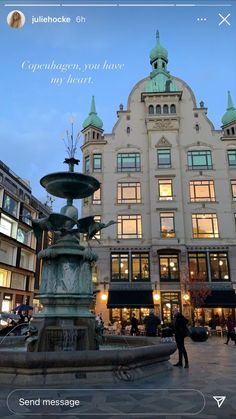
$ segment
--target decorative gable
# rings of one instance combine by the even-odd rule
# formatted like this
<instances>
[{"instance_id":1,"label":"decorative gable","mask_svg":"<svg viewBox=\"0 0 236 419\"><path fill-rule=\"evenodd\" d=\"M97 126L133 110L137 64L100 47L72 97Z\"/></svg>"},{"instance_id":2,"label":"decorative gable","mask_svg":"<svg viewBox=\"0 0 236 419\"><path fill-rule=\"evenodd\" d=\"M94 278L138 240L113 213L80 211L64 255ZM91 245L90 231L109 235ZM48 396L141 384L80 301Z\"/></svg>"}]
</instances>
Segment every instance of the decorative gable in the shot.
<instances>
[{"instance_id":1,"label":"decorative gable","mask_svg":"<svg viewBox=\"0 0 236 419\"><path fill-rule=\"evenodd\" d=\"M167 139L165 136L162 136L158 142L157 142L155 146L156 148L165 147L172 147L172 145Z\"/></svg>"}]
</instances>

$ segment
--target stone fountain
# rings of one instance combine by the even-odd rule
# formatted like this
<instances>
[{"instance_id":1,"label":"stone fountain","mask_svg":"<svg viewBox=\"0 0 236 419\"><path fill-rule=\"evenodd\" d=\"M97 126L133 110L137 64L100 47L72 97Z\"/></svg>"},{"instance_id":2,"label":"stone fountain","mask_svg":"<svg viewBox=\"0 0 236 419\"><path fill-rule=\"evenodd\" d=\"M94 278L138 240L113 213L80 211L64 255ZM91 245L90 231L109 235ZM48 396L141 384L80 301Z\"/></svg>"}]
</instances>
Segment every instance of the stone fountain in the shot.
<instances>
[{"instance_id":1,"label":"stone fountain","mask_svg":"<svg viewBox=\"0 0 236 419\"><path fill-rule=\"evenodd\" d=\"M0 364L0 382L17 385L34 384L56 384L61 376L64 383L96 382L100 379L109 382L120 380L135 379L143 376L157 373L170 367L167 362L170 356L176 349L175 343L161 344L160 339L156 338L125 336L112 336L105 338L112 349L100 351L96 334L95 317L91 309L93 302L92 275L92 264L97 260L97 256L91 248L89 241L94 238L99 231L116 222L111 220L107 224L95 221L93 216L78 219L78 210L73 204L73 200L91 196L101 185L94 177L75 172L74 168L80 162L75 157L76 147L74 141L72 124L72 133L69 139L68 153L70 158L64 159L70 170L48 174L43 177L39 183L53 196L66 199L66 204L61 208L60 213L52 213L47 217L37 220L32 220L32 227L37 238L41 237L44 232L52 231L58 239L54 244L39 252L38 256L42 262L42 279L38 297L43 306L43 310L35 315L31 323L32 336L27 339L27 351L1 351ZM81 246L80 241L80 234L86 235L87 246ZM120 349L116 348L119 343Z\"/></svg>"}]
</instances>

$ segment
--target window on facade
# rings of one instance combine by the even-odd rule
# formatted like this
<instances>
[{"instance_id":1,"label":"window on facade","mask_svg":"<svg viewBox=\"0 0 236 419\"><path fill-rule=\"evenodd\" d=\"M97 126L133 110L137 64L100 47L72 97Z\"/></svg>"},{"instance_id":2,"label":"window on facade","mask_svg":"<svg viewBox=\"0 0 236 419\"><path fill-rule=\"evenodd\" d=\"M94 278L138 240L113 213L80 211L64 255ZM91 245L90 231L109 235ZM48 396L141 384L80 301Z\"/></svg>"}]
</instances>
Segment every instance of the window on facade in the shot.
<instances>
[{"instance_id":1,"label":"window on facade","mask_svg":"<svg viewBox=\"0 0 236 419\"><path fill-rule=\"evenodd\" d=\"M26 277L24 275L16 273L12 273L11 282L11 288L16 289L25 290L26 284Z\"/></svg>"},{"instance_id":2,"label":"window on facade","mask_svg":"<svg viewBox=\"0 0 236 419\"><path fill-rule=\"evenodd\" d=\"M141 186L139 182L131 182L125 183L127 182L121 182L123 183L118 183L117 196L117 202L120 203L140 203L141 201Z\"/></svg>"},{"instance_id":3,"label":"window on facade","mask_svg":"<svg viewBox=\"0 0 236 419\"><path fill-rule=\"evenodd\" d=\"M193 239L194 238L218 238L219 236L218 223L216 214L192 214Z\"/></svg>"},{"instance_id":4,"label":"window on facade","mask_svg":"<svg viewBox=\"0 0 236 419\"><path fill-rule=\"evenodd\" d=\"M171 104L170 109L170 113L175 114L176 112L176 105L175 104Z\"/></svg>"},{"instance_id":5,"label":"window on facade","mask_svg":"<svg viewBox=\"0 0 236 419\"><path fill-rule=\"evenodd\" d=\"M0 268L0 287L10 288L10 271L5 270Z\"/></svg>"},{"instance_id":6,"label":"window on facade","mask_svg":"<svg viewBox=\"0 0 236 419\"><path fill-rule=\"evenodd\" d=\"M158 182L159 196L159 200L173 200L173 195L172 180L170 179L159 179Z\"/></svg>"},{"instance_id":7,"label":"window on facade","mask_svg":"<svg viewBox=\"0 0 236 419\"><path fill-rule=\"evenodd\" d=\"M132 266L132 276L131 280L135 282L146 280L150 280L149 265L149 257L148 253L133 253L131 254Z\"/></svg>"},{"instance_id":8,"label":"window on facade","mask_svg":"<svg viewBox=\"0 0 236 419\"><path fill-rule=\"evenodd\" d=\"M9 218L2 215L1 214L0 223L0 233L2 233L8 236L13 237L14 237L14 224Z\"/></svg>"},{"instance_id":9,"label":"window on facade","mask_svg":"<svg viewBox=\"0 0 236 419\"><path fill-rule=\"evenodd\" d=\"M121 215L119 216L118 217L118 239L137 239L142 238L142 232L141 215Z\"/></svg>"},{"instance_id":10,"label":"window on facade","mask_svg":"<svg viewBox=\"0 0 236 419\"><path fill-rule=\"evenodd\" d=\"M168 105L165 104L163 107L163 112L164 114L168 114L169 113L169 109Z\"/></svg>"},{"instance_id":11,"label":"window on facade","mask_svg":"<svg viewBox=\"0 0 236 419\"><path fill-rule=\"evenodd\" d=\"M158 168L170 168L171 166L171 149L163 149L161 148L157 150L157 160Z\"/></svg>"},{"instance_id":12,"label":"window on facade","mask_svg":"<svg viewBox=\"0 0 236 419\"><path fill-rule=\"evenodd\" d=\"M211 169L213 168L212 163L212 156L211 151L209 151L205 150L207 151L188 151L188 169L193 170Z\"/></svg>"},{"instance_id":13,"label":"window on facade","mask_svg":"<svg viewBox=\"0 0 236 419\"><path fill-rule=\"evenodd\" d=\"M163 255L159 255L159 260L160 280L163 281L178 281L179 279L179 272L178 255L176 254Z\"/></svg>"},{"instance_id":14,"label":"window on facade","mask_svg":"<svg viewBox=\"0 0 236 419\"><path fill-rule=\"evenodd\" d=\"M236 150L229 150L227 151L228 161L228 165L231 167L236 167Z\"/></svg>"},{"instance_id":15,"label":"window on facade","mask_svg":"<svg viewBox=\"0 0 236 419\"><path fill-rule=\"evenodd\" d=\"M160 105L156 105L156 114L161 114L161 106Z\"/></svg>"},{"instance_id":16,"label":"window on facade","mask_svg":"<svg viewBox=\"0 0 236 419\"><path fill-rule=\"evenodd\" d=\"M141 167L140 153L118 153L117 158L117 168L118 172L129 171L140 171Z\"/></svg>"},{"instance_id":17,"label":"window on facade","mask_svg":"<svg viewBox=\"0 0 236 419\"><path fill-rule=\"evenodd\" d=\"M207 257L206 253L189 253L188 255L189 269L189 274L191 279L193 280L206 281L208 280Z\"/></svg>"},{"instance_id":18,"label":"window on facade","mask_svg":"<svg viewBox=\"0 0 236 419\"><path fill-rule=\"evenodd\" d=\"M21 228L18 228L17 233L17 239L16 237L17 241L18 241L28 246L30 246L31 242L31 232L28 231Z\"/></svg>"},{"instance_id":19,"label":"window on facade","mask_svg":"<svg viewBox=\"0 0 236 419\"><path fill-rule=\"evenodd\" d=\"M228 281L229 279L229 271L227 253L210 253L209 255L210 259L211 279L213 281Z\"/></svg>"},{"instance_id":20,"label":"window on facade","mask_svg":"<svg viewBox=\"0 0 236 419\"><path fill-rule=\"evenodd\" d=\"M190 181L189 187L190 189L190 201L193 202L205 201L209 202L213 202L216 200L215 195L214 181Z\"/></svg>"},{"instance_id":21,"label":"window on facade","mask_svg":"<svg viewBox=\"0 0 236 419\"><path fill-rule=\"evenodd\" d=\"M94 205L98 205L101 204L101 186L99 189L95 191L92 198L92 202Z\"/></svg>"},{"instance_id":22,"label":"window on facade","mask_svg":"<svg viewBox=\"0 0 236 419\"><path fill-rule=\"evenodd\" d=\"M111 256L111 280L114 281L128 281L129 279L129 254L127 253L112 253Z\"/></svg>"},{"instance_id":23,"label":"window on facade","mask_svg":"<svg viewBox=\"0 0 236 419\"><path fill-rule=\"evenodd\" d=\"M22 207L21 212L21 220L25 223L29 225L32 225L31 216L32 216L31 212L27 209L28 208Z\"/></svg>"},{"instance_id":24,"label":"window on facade","mask_svg":"<svg viewBox=\"0 0 236 419\"><path fill-rule=\"evenodd\" d=\"M95 239L100 240L101 238L101 230L99 231L95 234L96 235L92 237L92 240L97 240ZM101 221L101 216L99 215L95 215L94 217L94 221L95 221L100 223Z\"/></svg>"},{"instance_id":25,"label":"window on facade","mask_svg":"<svg viewBox=\"0 0 236 419\"><path fill-rule=\"evenodd\" d=\"M153 105L149 105L149 106L148 110L149 114L154 114L154 106Z\"/></svg>"},{"instance_id":26,"label":"window on facade","mask_svg":"<svg viewBox=\"0 0 236 419\"><path fill-rule=\"evenodd\" d=\"M102 154L94 154L93 157L93 171L96 172L101 172L102 170Z\"/></svg>"},{"instance_id":27,"label":"window on facade","mask_svg":"<svg viewBox=\"0 0 236 419\"><path fill-rule=\"evenodd\" d=\"M231 134L234 135L235 135L235 128L233 126L231 129Z\"/></svg>"},{"instance_id":28,"label":"window on facade","mask_svg":"<svg viewBox=\"0 0 236 419\"><path fill-rule=\"evenodd\" d=\"M174 213L172 212L161 212L160 215L160 225L161 237L170 238L176 237L175 236L175 230L174 217Z\"/></svg>"},{"instance_id":29,"label":"window on facade","mask_svg":"<svg viewBox=\"0 0 236 419\"><path fill-rule=\"evenodd\" d=\"M3 204L3 210L15 217L17 217L18 202L6 193L4 193Z\"/></svg>"},{"instance_id":30,"label":"window on facade","mask_svg":"<svg viewBox=\"0 0 236 419\"><path fill-rule=\"evenodd\" d=\"M90 171L90 157L88 156L86 156L84 162L85 173L91 172Z\"/></svg>"},{"instance_id":31,"label":"window on facade","mask_svg":"<svg viewBox=\"0 0 236 419\"><path fill-rule=\"evenodd\" d=\"M236 180L231 180L231 186L232 194L232 198L235 202L236 198Z\"/></svg>"},{"instance_id":32,"label":"window on facade","mask_svg":"<svg viewBox=\"0 0 236 419\"><path fill-rule=\"evenodd\" d=\"M34 264L35 258L34 254L33 254L29 252L24 251L26 250L21 249L20 263L19 265L21 268L33 271L34 269Z\"/></svg>"}]
</instances>

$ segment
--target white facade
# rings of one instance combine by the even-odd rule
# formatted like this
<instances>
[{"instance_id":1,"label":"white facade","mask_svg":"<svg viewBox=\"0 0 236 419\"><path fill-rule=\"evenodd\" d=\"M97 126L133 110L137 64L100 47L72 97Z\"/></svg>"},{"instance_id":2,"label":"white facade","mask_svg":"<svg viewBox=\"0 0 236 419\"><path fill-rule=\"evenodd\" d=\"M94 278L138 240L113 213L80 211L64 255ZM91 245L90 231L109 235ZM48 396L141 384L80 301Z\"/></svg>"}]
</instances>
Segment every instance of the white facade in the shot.
<instances>
[{"instance_id":1,"label":"white facade","mask_svg":"<svg viewBox=\"0 0 236 419\"><path fill-rule=\"evenodd\" d=\"M94 239L91 244L96 250L99 256L97 264L97 288L102 291L96 297L96 312L102 312L107 322L111 314L106 308L107 300L101 300L101 295L111 290L152 289L157 299L153 302L164 321L165 314L169 318L169 310L173 309L175 302L168 302L168 295L162 292L182 292L178 296L180 305L186 314L189 315L189 303L183 297L187 289L181 280L188 267L201 265L199 278L205 274L210 287L215 290L236 290L236 230L235 225L236 203L235 193L231 181L236 179L236 166L233 161L236 154L236 136L226 129L236 125L235 121L225 128L225 133L221 130L215 130L207 115L207 110L202 102L198 107L192 89L181 79L169 76L177 88L173 91L162 91L147 92L149 77L137 83L130 93L126 110L122 105L117 113L118 119L111 134L103 134L101 128L91 125L83 130L85 141L82 147L84 159L84 172L95 176L101 183L101 199L96 201L89 197L82 206L83 216L92 215L100 216L102 221L106 223L110 220L118 221L118 216L141 216L141 231L140 238L128 237L130 233L129 223L123 220L123 226L128 235L119 231L119 223L101 231L101 247ZM113 280L111 261L111 254L123 254L130 253L129 280ZM136 281L132 276L131 253L149 253L149 280L145 279ZM175 255L178 261L176 267L179 272L178 278L163 277L163 257L167 256ZM118 188L128 187L141 187L141 201L136 203L133 197L130 204L126 198L129 191L123 189L124 203L119 203L122 199L118 193ZM213 309L221 315L225 316L234 312L233 306L223 309L219 306ZM99 170L93 166L94 155L100 155L101 165ZM118 158L124 156L124 166L118 165ZM188 263L188 254L192 257L193 266ZM214 314L208 310L205 321ZM139 201L139 193L136 188L136 201ZM128 164L124 154L132 159ZM193 262L196 252L198 261ZM134 156L141 161L137 160L135 168ZM166 266L169 270L170 259ZM190 199L190 181L192 194ZM88 140L88 132L92 133ZM168 186L162 185L167 181Z\"/></svg>"}]
</instances>

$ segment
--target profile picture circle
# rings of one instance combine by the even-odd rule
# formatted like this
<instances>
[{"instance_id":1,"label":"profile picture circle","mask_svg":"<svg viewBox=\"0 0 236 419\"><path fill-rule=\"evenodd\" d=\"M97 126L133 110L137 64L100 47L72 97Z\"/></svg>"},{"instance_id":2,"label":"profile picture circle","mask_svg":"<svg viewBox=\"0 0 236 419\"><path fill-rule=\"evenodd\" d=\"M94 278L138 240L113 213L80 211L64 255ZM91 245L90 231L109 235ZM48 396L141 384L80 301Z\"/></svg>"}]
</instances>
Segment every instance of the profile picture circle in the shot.
<instances>
[{"instance_id":1,"label":"profile picture circle","mask_svg":"<svg viewBox=\"0 0 236 419\"><path fill-rule=\"evenodd\" d=\"M16 29L21 28L24 26L25 22L25 16L21 11L17 10L14 10L10 12L7 17L7 22L10 27Z\"/></svg>"}]
</instances>

